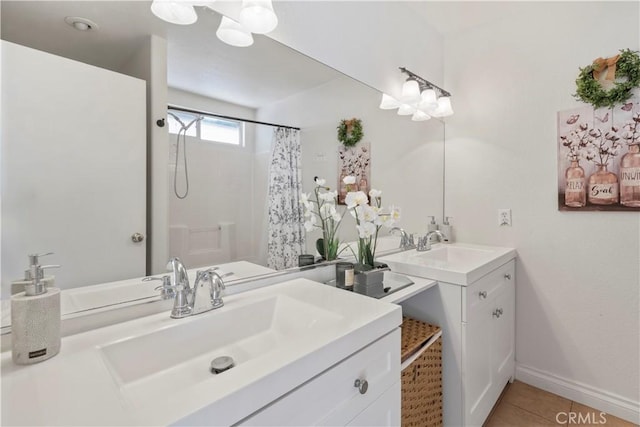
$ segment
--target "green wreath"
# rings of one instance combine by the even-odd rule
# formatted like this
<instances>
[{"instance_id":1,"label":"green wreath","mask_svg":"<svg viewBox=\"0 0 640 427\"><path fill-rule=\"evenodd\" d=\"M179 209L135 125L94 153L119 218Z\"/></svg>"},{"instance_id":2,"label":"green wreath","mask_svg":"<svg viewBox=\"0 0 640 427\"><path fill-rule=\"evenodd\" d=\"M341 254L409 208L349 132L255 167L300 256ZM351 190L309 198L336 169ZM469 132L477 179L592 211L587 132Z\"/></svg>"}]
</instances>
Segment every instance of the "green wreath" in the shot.
<instances>
[{"instance_id":1,"label":"green wreath","mask_svg":"<svg viewBox=\"0 0 640 427\"><path fill-rule=\"evenodd\" d=\"M346 147L353 147L361 140L363 136L363 132L361 120L353 118L349 120L345 119L341 121L339 126L337 128L338 132L337 136L339 141Z\"/></svg>"},{"instance_id":2,"label":"green wreath","mask_svg":"<svg viewBox=\"0 0 640 427\"><path fill-rule=\"evenodd\" d=\"M592 105L596 108L607 106L608 107L627 101L632 95L631 91L633 88L640 87L640 58L637 53L628 49L621 50L616 62L607 65L615 67L615 79L626 77L626 81L622 82L615 82L612 89L605 91L596 78L594 78L594 72L599 73L603 67L603 63L607 61L600 58L590 65L580 69L580 73L576 81L577 89L574 97Z\"/></svg>"}]
</instances>

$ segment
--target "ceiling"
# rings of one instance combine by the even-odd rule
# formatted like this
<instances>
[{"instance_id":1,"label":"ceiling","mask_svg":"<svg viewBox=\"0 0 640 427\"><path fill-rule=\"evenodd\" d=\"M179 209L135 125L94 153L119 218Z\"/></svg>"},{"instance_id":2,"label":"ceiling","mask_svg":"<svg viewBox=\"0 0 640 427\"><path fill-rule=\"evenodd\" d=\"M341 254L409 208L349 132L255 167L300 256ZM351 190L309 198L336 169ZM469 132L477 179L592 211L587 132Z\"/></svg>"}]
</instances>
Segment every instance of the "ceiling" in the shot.
<instances>
[{"instance_id":1,"label":"ceiling","mask_svg":"<svg viewBox=\"0 0 640 427\"><path fill-rule=\"evenodd\" d=\"M254 35L255 44L247 48L231 47L219 41L214 34L221 16L206 6L197 7L198 20L194 25L184 26L169 24L155 17L150 10L151 1L52 1L4 0L0 2L1 32L2 39L119 72L134 55L139 54L150 33L166 38L168 47L168 84L172 87L255 108L320 85L339 76L337 72L267 37ZM444 35L455 33L508 16L518 7L510 2L409 1L404 3ZM90 19L98 25L98 30L87 32L77 31L63 21L66 16L78 16ZM284 63L288 73L282 73Z\"/></svg>"},{"instance_id":2,"label":"ceiling","mask_svg":"<svg viewBox=\"0 0 640 427\"><path fill-rule=\"evenodd\" d=\"M220 42L215 35L221 16L207 7L197 7L198 20L195 24L187 26L169 24L155 17L150 11L150 1L26 1L0 1L2 39L119 72L134 55L139 54L150 33L167 39L168 85L172 87L245 106L256 108L320 85L339 76L338 72L267 37L254 35L255 43L247 48L232 47ZM89 19L98 25L98 30L86 32L76 30L63 20L68 16L77 16ZM282 73L283 63L292 72Z\"/></svg>"}]
</instances>

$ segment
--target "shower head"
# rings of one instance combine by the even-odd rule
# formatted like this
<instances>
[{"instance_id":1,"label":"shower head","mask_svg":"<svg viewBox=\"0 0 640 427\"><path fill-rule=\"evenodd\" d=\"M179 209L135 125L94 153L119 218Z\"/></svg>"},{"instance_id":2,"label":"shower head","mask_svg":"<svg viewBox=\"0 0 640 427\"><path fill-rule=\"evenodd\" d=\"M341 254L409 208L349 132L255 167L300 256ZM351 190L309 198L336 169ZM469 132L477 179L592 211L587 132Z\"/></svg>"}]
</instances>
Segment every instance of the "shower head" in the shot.
<instances>
[{"instance_id":1,"label":"shower head","mask_svg":"<svg viewBox=\"0 0 640 427\"><path fill-rule=\"evenodd\" d=\"M174 118L180 124L183 129L185 126L184 122L176 115L169 111L168 110L167 114Z\"/></svg>"}]
</instances>

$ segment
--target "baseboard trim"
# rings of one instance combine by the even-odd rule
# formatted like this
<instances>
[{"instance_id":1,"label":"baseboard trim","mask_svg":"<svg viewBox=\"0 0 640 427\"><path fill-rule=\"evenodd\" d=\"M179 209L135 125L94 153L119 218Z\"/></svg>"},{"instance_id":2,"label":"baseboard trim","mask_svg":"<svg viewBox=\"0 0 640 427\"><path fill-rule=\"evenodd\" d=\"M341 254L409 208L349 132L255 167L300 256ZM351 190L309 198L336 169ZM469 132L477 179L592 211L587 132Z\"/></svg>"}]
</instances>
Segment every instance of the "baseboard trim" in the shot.
<instances>
[{"instance_id":1,"label":"baseboard trim","mask_svg":"<svg viewBox=\"0 0 640 427\"><path fill-rule=\"evenodd\" d=\"M553 393L623 419L636 424L640 424L640 402L633 401L613 393L596 389L588 385L578 382L566 379L550 373L517 363L516 366L516 379L528 384L549 392Z\"/></svg>"}]
</instances>

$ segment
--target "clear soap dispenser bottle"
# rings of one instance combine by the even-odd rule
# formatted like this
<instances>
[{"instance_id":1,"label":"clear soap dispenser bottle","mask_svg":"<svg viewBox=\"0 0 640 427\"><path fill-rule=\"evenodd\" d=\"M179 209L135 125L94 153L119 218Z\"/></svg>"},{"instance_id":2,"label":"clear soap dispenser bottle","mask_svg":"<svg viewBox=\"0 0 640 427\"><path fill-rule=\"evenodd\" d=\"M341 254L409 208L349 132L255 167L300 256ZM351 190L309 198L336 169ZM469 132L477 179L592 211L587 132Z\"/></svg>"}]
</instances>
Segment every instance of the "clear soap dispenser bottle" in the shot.
<instances>
[{"instance_id":1,"label":"clear soap dispenser bottle","mask_svg":"<svg viewBox=\"0 0 640 427\"><path fill-rule=\"evenodd\" d=\"M443 242L448 243L453 243L454 239L453 238L453 234L452 227L450 223L450 221L453 217L446 216L444 219L443 223L440 227L440 230L443 235Z\"/></svg>"},{"instance_id":2,"label":"clear soap dispenser bottle","mask_svg":"<svg viewBox=\"0 0 640 427\"><path fill-rule=\"evenodd\" d=\"M11 296L11 303L12 358L14 363L22 365L32 364L46 360L59 353L61 345L61 326L60 293L59 288L45 286L43 270L47 268L55 268L59 265L50 265L40 266L39 257L51 254L50 253L37 255L29 255L30 267L26 275L25 291Z\"/></svg>"},{"instance_id":3,"label":"clear soap dispenser bottle","mask_svg":"<svg viewBox=\"0 0 640 427\"><path fill-rule=\"evenodd\" d=\"M437 231L438 229L438 225L435 221L435 216L427 216L432 220L428 223L427 232L433 231Z\"/></svg>"}]
</instances>

